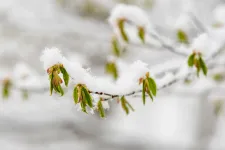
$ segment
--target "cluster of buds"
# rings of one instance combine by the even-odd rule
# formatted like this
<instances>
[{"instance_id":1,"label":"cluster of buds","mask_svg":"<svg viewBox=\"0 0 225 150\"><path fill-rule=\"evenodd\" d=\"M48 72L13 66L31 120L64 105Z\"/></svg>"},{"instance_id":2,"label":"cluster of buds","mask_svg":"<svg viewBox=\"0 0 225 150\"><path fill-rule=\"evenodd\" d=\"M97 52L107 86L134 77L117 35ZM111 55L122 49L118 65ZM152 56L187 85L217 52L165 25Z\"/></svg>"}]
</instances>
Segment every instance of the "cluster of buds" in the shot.
<instances>
[{"instance_id":1,"label":"cluster of buds","mask_svg":"<svg viewBox=\"0 0 225 150\"><path fill-rule=\"evenodd\" d=\"M157 87L156 83L153 78L150 77L149 72L147 72L145 76L145 77L139 79L139 84L142 84L142 96L143 104L145 104L146 100L146 92L152 100L152 102L154 98L152 97L155 96L156 96L157 92Z\"/></svg>"},{"instance_id":2,"label":"cluster of buds","mask_svg":"<svg viewBox=\"0 0 225 150\"><path fill-rule=\"evenodd\" d=\"M77 84L74 89L73 91L73 95L74 103L76 104L80 104L81 110L86 113L88 113L87 111L87 107L89 107L89 109L96 110L99 112L99 116L102 118L106 117L105 116L105 111L102 103L104 100L104 99L100 97L100 98L95 106L94 107L93 100L93 99L90 93L91 93L93 92L89 91L87 87L83 84ZM100 94L99 92L98 94Z\"/></svg>"},{"instance_id":3,"label":"cluster of buds","mask_svg":"<svg viewBox=\"0 0 225 150\"><path fill-rule=\"evenodd\" d=\"M89 106L92 110L93 108L93 101L89 91L85 85L83 84L77 84L74 89L73 93L73 97L75 104L78 104L79 103L81 107L83 112L87 113L87 108L85 107Z\"/></svg>"},{"instance_id":4,"label":"cluster of buds","mask_svg":"<svg viewBox=\"0 0 225 150\"><path fill-rule=\"evenodd\" d=\"M193 51L193 53L189 56L188 61L188 66L190 67L194 67L194 65L197 70L197 75L198 77L201 70L206 77L208 70L206 65L203 59L202 58L202 54L199 52Z\"/></svg>"},{"instance_id":5,"label":"cluster of buds","mask_svg":"<svg viewBox=\"0 0 225 150\"><path fill-rule=\"evenodd\" d=\"M55 92L61 94L61 96L64 95L64 92L61 86L61 85L63 82L64 79L65 86L68 86L69 80L69 75L66 70L62 64L57 64L47 69L47 72L49 76L50 86L50 93L52 96L53 88ZM59 75L61 72L63 76L63 81Z\"/></svg>"}]
</instances>

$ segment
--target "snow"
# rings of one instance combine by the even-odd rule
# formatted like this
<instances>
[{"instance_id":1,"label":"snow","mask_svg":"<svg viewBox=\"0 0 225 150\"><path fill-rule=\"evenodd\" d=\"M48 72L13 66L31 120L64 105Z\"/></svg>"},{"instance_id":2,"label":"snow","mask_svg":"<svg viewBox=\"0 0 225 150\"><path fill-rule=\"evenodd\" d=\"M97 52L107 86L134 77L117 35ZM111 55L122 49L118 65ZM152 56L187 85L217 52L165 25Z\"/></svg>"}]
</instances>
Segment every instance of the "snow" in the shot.
<instances>
[{"instance_id":1,"label":"snow","mask_svg":"<svg viewBox=\"0 0 225 150\"><path fill-rule=\"evenodd\" d=\"M173 27L177 30L181 30L185 32L189 32L192 27L193 29L193 23L190 17L187 13L184 13L180 15L175 23L175 27Z\"/></svg>"},{"instance_id":2,"label":"snow","mask_svg":"<svg viewBox=\"0 0 225 150\"><path fill-rule=\"evenodd\" d=\"M225 4L222 4L218 6L214 9L213 14L214 18L216 23L220 23L225 24Z\"/></svg>"},{"instance_id":3,"label":"snow","mask_svg":"<svg viewBox=\"0 0 225 150\"><path fill-rule=\"evenodd\" d=\"M47 69L55 65L56 64L62 63L63 56L62 58L61 51L57 48L46 48L43 52L43 53L40 58L40 62L41 60L44 64L44 68L47 72Z\"/></svg>"},{"instance_id":4,"label":"snow","mask_svg":"<svg viewBox=\"0 0 225 150\"><path fill-rule=\"evenodd\" d=\"M138 7L133 5L119 4L112 9L112 10L108 19L109 23L115 28L117 28L117 21L120 19L125 19L129 21L130 21L137 26L147 27L150 23L147 15L143 10Z\"/></svg>"},{"instance_id":5,"label":"snow","mask_svg":"<svg viewBox=\"0 0 225 150\"><path fill-rule=\"evenodd\" d=\"M206 33L202 33L204 34L201 34L193 40L193 43L191 45L191 49L192 51L201 52L205 58L206 57L212 55L215 51L219 49L220 46L221 45Z\"/></svg>"}]
</instances>

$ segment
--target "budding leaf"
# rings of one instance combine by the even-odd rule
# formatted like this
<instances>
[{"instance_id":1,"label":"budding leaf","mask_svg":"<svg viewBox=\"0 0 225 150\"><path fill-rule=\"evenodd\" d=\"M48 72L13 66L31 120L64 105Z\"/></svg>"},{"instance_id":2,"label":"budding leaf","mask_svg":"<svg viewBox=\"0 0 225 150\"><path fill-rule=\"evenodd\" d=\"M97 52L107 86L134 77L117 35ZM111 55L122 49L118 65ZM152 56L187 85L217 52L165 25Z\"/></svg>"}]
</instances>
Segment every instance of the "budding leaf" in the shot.
<instances>
[{"instance_id":1,"label":"budding leaf","mask_svg":"<svg viewBox=\"0 0 225 150\"><path fill-rule=\"evenodd\" d=\"M118 77L118 72L116 64L113 62L109 62L106 64L105 71L106 69L106 73L113 75L113 78L116 80Z\"/></svg>"},{"instance_id":2,"label":"budding leaf","mask_svg":"<svg viewBox=\"0 0 225 150\"><path fill-rule=\"evenodd\" d=\"M100 99L97 104L97 109L101 118L104 118L105 117L105 113L102 103L102 99Z\"/></svg>"},{"instance_id":3,"label":"budding leaf","mask_svg":"<svg viewBox=\"0 0 225 150\"><path fill-rule=\"evenodd\" d=\"M199 63L204 75L206 76L208 71L207 67L203 59L201 58L203 57L199 57Z\"/></svg>"},{"instance_id":4,"label":"budding leaf","mask_svg":"<svg viewBox=\"0 0 225 150\"><path fill-rule=\"evenodd\" d=\"M154 100L150 90L148 88L147 91L146 91L149 96L153 102L153 100Z\"/></svg>"},{"instance_id":5,"label":"budding leaf","mask_svg":"<svg viewBox=\"0 0 225 150\"><path fill-rule=\"evenodd\" d=\"M150 84L148 80L149 77L148 76L145 80L146 86L146 91L149 96L152 100L153 102L153 97L151 93L151 89Z\"/></svg>"},{"instance_id":6,"label":"budding leaf","mask_svg":"<svg viewBox=\"0 0 225 150\"><path fill-rule=\"evenodd\" d=\"M77 85L74 89L73 94L73 96L75 104L77 104L79 102L78 97L78 87Z\"/></svg>"},{"instance_id":7,"label":"budding leaf","mask_svg":"<svg viewBox=\"0 0 225 150\"><path fill-rule=\"evenodd\" d=\"M83 112L87 113L86 106L86 101L83 99L80 104Z\"/></svg>"},{"instance_id":8,"label":"budding leaf","mask_svg":"<svg viewBox=\"0 0 225 150\"><path fill-rule=\"evenodd\" d=\"M156 96L157 90L157 86L154 80L155 79L149 78L148 77L149 86L151 90L153 95Z\"/></svg>"},{"instance_id":9,"label":"budding leaf","mask_svg":"<svg viewBox=\"0 0 225 150\"><path fill-rule=\"evenodd\" d=\"M92 99L89 93L86 88L82 87L82 92L84 92L85 100L86 100L89 107L92 108L93 107L92 100Z\"/></svg>"},{"instance_id":10,"label":"budding leaf","mask_svg":"<svg viewBox=\"0 0 225 150\"><path fill-rule=\"evenodd\" d=\"M188 59L188 66L191 67L194 65L194 60L195 54L194 53L190 55Z\"/></svg>"},{"instance_id":11,"label":"budding leaf","mask_svg":"<svg viewBox=\"0 0 225 150\"><path fill-rule=\"evenodd\" d=\"M129 114L129 110L126 104L126 100L124 96L122 96L121 101L121 105L123 109L126 113L128 115Z\"/></svg>"},{"instance_id":12,"label":"budding leaf","mask_svg":"<svg viewBox=\"0 0 225 150\"><path fill-rule=\"evenodd\" d=\"M143 104L145 105L146 100L145 91L146 87L145 82L145 80L143 80L143 85L142 92L142 96Z\"/></svg>"},{"instance_id":13,"label":"budding leaf","mask_svg":"<svg viewBox=\"0 0 225 150\"><path fill-rule=\"evenodd\" d=\"M2 94L3 98L8 98L9 96L9 89L4 87L2 90Z\"/></svg>"},{"instance_id":14,"label":"budding leaf","mask_svg":"<svg viewBox=\"0 0 225 150\"><path fill-rule=\"evenodd\" d=\"M145 43L145 31L143 27L139 27L138 30L138 35L142 42Z\"/></svg>"},{"instance_id":15,"label":"budding leaf","mask_svg":"<svg viewBox=\"0 0 225 150\"><path fill-rule=\"evenodd\" d=\"M127 100L126 102L127 106L133 111L135 111L135 110Z\"/></svg>"},{"instance_id":16,"label":"budding leaf","mask_svg":"<svg viewBox=\"0 0 225 150\"><path fill-rule=\"evenodd\" d=\"M113 36L112 41L112 49L114 54L118 57L120 56L120 50L118 41L115 36L114 38Z\"/></svg>"},{"instance_id":17,"label":"budding leaf","mask_svg":"<svg viewBox=\"0 0 225 150\"><path fill-rule=\"evenodd\" d=\"M63 79L64 79L65 86L68 86L69 80L69 75L65 68L64 67L60 67L60 70L63 75Z\"/></svg>"},{"instance_id":18,"label":"budding leaf","mask_svg":"<svg viewBox=\"0 0 225 150\"><path fill-rule=\"evenodd\" d=\"M62 97L64 94L64 92L60 84L57 86L57 88L58 90Z\"/></svg>"},{"instance_id":19,"label":"budding leaf","mask_svg":"<svg viewBox=\"0 0 225 150\"><path fill-rule=\"evenodd\" d=\"M223 81L224 80L224 76L223 75L218 73L217 75L216 73L213 77L214 80L217 81Z\"/></svg>"},{"instance_id":20,"label":"budding leaf","mask_svg":"<svg viewBox=\"0 0 225 150\"><path fill-rule=\"evenodd\" d=\"M177 33L177 37L179 42L181 43L188 44L189 42L188 43L188 38L187 34L183 31L182 30L178 30Z\"/></svg>"},{"instance_id":21,"label":"budding leaf","mask_svg":"<svg viewBox=\"0 0 225 150\"><path fill-rule=\"evenodd\" d=\"M125 42L126 40L127 44L129 41L128 37L124 29L124 25L125 21L124 19L120 19L119 21L118 19L118 26L122 37Z\"/></svg>"}]
</instances>

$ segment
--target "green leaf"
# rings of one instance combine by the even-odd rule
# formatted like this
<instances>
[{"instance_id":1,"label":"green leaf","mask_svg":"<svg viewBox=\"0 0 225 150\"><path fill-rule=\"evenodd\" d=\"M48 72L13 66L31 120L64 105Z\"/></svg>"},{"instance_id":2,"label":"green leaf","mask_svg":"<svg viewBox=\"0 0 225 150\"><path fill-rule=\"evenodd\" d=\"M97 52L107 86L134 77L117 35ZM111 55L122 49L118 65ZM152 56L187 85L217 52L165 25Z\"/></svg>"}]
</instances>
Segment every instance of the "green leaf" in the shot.
<instances>
[{"instance_id":1,"label":"green leaf","mask_svg":"<svg viewBox=\"0 0 225 150\"><path fill-rule=\"evenodd\" d=\"M61 86L62 85L58 85L58 87L57 87L59 91L59 92L61 95L62 97L64 94L64 92Z\"/></svg>"},{"instance_id":2,"label":"green leaf","mask_svg":"<svg viewBox=\"0 0 225 150\"><path fill-rule=\"evenodd\" d=\"M145 43L145 31L143 27L139 27L138 30L138 35L142 42Z\"/></svg>"},{"instance_id":3,"label":"green leaf","mask_svg":"<svg viewBox=\"0 0 225 150\"><path fill-rule=\"evenodd\" d=\"M50 79L50 95L52 95L53 89L52 79L51 81Z\"/></svg>"},{"instance_id":4,"label":"green leaf","mask_svg":"<svg viewBox=\"0 0 225 150\"><path fill-rule=\"evenodd\" d=\"M146 91L149 96L152 100L153 102L153 97L151 93L151 89L148 79L149 77L145 79L146 87Z\"/></svg>"},{"instance_id":5,"label":"green leaf","mask_svg":"<svg viewBox=\"0 0 225 150\"><path fill-rule=\"evenodd\" d=\"M64 67L60 67L60 70L63 75L63 79L64 79L65 86L68 86L69 80L69 75L65 68Z\"/></svg>"},{"instance_id":6,"label":"green leaf","mask_svg":"<svg viewBox=\"0 0 225 150\"><path fill-rule=\"evenodd\" d=\"M215 81L219 81L220 82L224 80L224 76L222 74L218 73L214 75L213 78Z\"/></svg>"},{"instance_id":7,"label":"green leaf","mask_svg":"<svg viewBox=\"0 0 225 150\"><path fill-rule=\"evenodd\" d=\"M4 98L8 98L9 96L9 89L5 87L3 87L2 92L3 99Z\"/></svg>"},{"instance_id":8,"label":"green leaf","mask_svg":"<svg viewBox=\"0 0 225 150\"><path fill-rule=\"evenodd\" d=\"M143 103L145 106L146 101L145 90L146 89L145 80L143 80L142 86L143 84L142 93L142 97Z\"/></svg>"},{"instance_id":9,"label":"green leaf","mask_svg":"<svg viewBox=\"0 0 225 150\"><path fill-rule=\"evenodd\" d=\"M135 111L135 110L127 100L126 102L127 106L133 111Z\"/></svg>"},{"instance_id":10,"label":"green leaf","mask_svg":"<svg viewBox=\"0 0 225 150\"><path fill-rule=\"evenodd\" d=\"M118 26L122 37L125 42L126 40L127 44L129 41L128 37L124 29L124 24L125 20L124 19L120 19L118 22Z\"/></svg>"},{"instance_id":11,"label":"green leaf","mask_svg":"<svg viewBox=\"0 0 225 150\"><path fill-rule=\"evenodd\" d=\"M80 104L83 112L87 113L88 115L86 108L87 104L86 106L86 101L83 99Z\"/></svg>"},{"instance_id":12,"label":"green leaf","mask_svg":"<svg viewBox=\"0 0 225 150\"><path fill-rule=\"evenodd\" d=\"M54 88L55 92L60 93L60 91L58 87L59 86L55 86L53 83L53 90Z\"/></svg>"},{"instance_id":13,"label":"green leaf","mask_svg":"<svg viewBox=\"0 0 225 150\"><path fill-rule=\"evenodd\" d=\"M102 99L100 99L97 104L97 109L101 118L104 118L105 117L105 113L102 103Z\"/></svg>"},{"instance_id":14,"label":"green leaf","mask_svg":"<svg viewBox=\"0 0 225 150\"><path fill-rule=\"evenodd\" d=\"M157 86L154 80L155 79L149 78L148 79L150 90L151 90L153 95L156 96L157 92Z\"/></svg>"},{"instance_id":15,"label":"green leaf","mask_svg":"<svg viewBox=\"0 0 225 150\"><path fill-rule=\"evenodd\" d=\"M194 53L190 55L188 59L188 66L191 67L194 65L194 61L195 53Z\"/></svg>"},{"instance_id":16,"label":"green leaf","mask_svg":"<svg viewBox=\"0 0 225 150\"><path fill-rule=\"evenodd\" d=\"M152 95L150 90L148 88L147 93L153 102L154 99Z\"/></svg>"},{"instance_id":17,"label":"green leaf","mask_svg":"<svg viewBox=\"0 0 225 150\"><path fill-rule=\"evenodd\" d=\"M78 87L77 85L74 89L73 94L73 98L76 105L79 101L78 98Z\"/></svg>"},{"instance_id":18,"label":"green leaf","mask_svg":"<svg viewBox=\"0 0 225 150\"><path fill-rule=\"evenodd\" d=\"M188 44L189 42L188 43L188 38L187 34L183 31L182 30L178 30L177 33L177 37L179 42L181 43Z\"/></svg>"},{"instance_id":19,"label":"green leaf","mask_svg":"<svg viewBox=\"0 0 225 150\"><path fill-rule=\"evenodd\" d=\"M118 72L116 64L113 62L109 62L106 64L105 71L106 69L106 73L113 75L113 78L116 80L118 77Z\"/></svg>"},{"instance_id":20,"label":"green leaf","mask_svg":"<svg viewBox=\"0 0 225 150\"><path fill-rule=\"evenodd\" d=\"M199 63L204 75L206 76L208 71L207 67L203 59L201 58L203 57L199 57Z\"/></svg>"},{"instance_id":21,"label":"green leaf","mask_svg":"<svg viewBox=\"0 0 225 150\"><path fill-rule=\"evenodd\" d=\"M85 100L86 100L89 107L92 108L93 108L92 99L89 93L85 87L82 87L82 92L84 92Z\"/></svg>"},{"instance_id":22,"label":"green leaf","mask_svg":"<svg viewBox=\"0 0 225 150\"><path fill-rule=\"evenodd\" d=\"M114 54L118 57L120 56L120 50L118 41L115 36L114 38L113 36L112 43L112 49Z\"/></svg>"},{"instance_id":23,"label":"green leaf","mask_svg":"<svg viewBox=\"0 0 225 150\"><path fill-rule=\"evenodd\" d=\"M126 104L126 100L124 96L122 96L121 101L121 105L123 109L126 113L128 115L129 114L129 110Z\"/></svg>"}]
</instances>

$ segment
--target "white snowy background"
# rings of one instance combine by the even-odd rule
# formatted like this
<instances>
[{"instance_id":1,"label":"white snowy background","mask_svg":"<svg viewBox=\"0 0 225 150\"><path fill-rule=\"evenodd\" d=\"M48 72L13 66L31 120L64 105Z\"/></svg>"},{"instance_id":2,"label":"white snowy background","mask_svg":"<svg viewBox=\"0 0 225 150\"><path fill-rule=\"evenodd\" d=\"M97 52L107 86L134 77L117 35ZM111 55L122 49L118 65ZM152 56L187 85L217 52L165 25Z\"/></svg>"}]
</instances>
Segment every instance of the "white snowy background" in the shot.
<instances>
[{"instance_id":1,"label":"white snowy background","mask_svg":"<svg viewBox=\"0 0 225 150\"><path fill-rule=\"evenodd\" d=\"M225 149L225 119L224 115L216 116L213 110L213 104L209 97L211 93L216 96L224 93L223 83L220 84L221 89L217 88L213 80L202 77L188 85L180 83L160 91L153 103L148 98L147 103L144 107L140 98L127 98L135 108L135 111L126 116L119 105L115 103L111 103L106 119L99 119L98 114L90 115L77 111L70 92L64 98L56 95L49 96L49 92L30 93L28 100L23 100L20 91L14 89L8 101L0 98L0 150L59 150L64 149L68 150L81 149L87 150L110 149L156 149ZM44 47L58 47L66 57L79 62L84 66L90 67L95 75L104 75L104 67L107 57L111 52L110 42L112 33L112 29L107 21L110 10L118 3L124 2L138 5L148 13L150 21L154 23L159 32L170 38L174 37L173 32L176 26L182 26L189 31L191 38L199 33L188 30L188 26L177 21L184 11L191 10L202 23L208 25L213 24L218 20L225 20L225 15L215 15L215 8L220 8L225 14L225 1L219 0L0 0L0 78L13 71L19 76L15 69L16 64L26 63L37 74L44 75L43 64L39 61ZM160 48L131 46L123 59L128 63L141 60L152 66L168 61L180 62L181 57ZM46 80L48 76L44 76L42 82ZM212 91L212 87L216 88Z\"/></svg>"}]
</instances>

